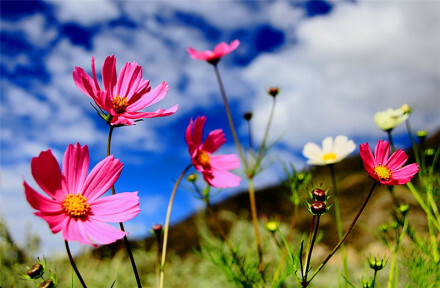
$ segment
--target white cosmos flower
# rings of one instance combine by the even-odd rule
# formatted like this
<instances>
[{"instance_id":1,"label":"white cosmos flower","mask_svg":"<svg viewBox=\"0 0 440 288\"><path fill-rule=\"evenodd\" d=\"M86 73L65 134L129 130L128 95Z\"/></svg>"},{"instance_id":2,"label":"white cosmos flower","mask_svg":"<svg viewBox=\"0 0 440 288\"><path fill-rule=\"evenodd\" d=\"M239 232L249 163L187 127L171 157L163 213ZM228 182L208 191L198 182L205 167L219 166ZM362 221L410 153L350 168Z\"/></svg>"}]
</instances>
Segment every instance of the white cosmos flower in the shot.
<instances>
[{"instance_id":1,"label":"white cosmos flower","mask_svg":"<svg viewBox=\"0 0 440 288\"><path fill-rule=\"evenodd\" d=\"M340 135L334 139L330 137L325 138L322 142L322 148L315 143L310 142L305 145L303 151L303 155L309 159L306 164L319 165L324 165L331 164L339 162L352 152L353 152L356 147L353 141L348 139L346 136Z\"/></svg>"},{"instance_id":2,"label":"white cosmos flower","mask_svg":"<svg viewBox=\"0 0 440 288\"><path fill-rule=\"evenodd\" d=\"M406 107L402 106L401 108L394 109L390 108L386 110L378 112L375 114L374 119L375 124L381 129L385 131L390 130L394 128L401 123L408 119L409 113L405 112L404 108Z\"/></svg>"}]
</instances>

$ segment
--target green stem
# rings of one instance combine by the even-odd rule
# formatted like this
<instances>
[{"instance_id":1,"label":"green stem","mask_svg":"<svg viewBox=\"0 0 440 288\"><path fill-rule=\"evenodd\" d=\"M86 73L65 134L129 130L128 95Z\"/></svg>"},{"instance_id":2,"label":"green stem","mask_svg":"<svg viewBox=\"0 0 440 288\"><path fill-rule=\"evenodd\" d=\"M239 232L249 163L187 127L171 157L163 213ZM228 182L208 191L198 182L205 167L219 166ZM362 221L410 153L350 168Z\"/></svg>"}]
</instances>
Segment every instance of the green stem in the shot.
<instances>
[{"instance_id":1,"label":"green stem","mask_svg":"<svg viewBox=\"0 0 440 288\"><path fill-rule=\"evenodd\" d=\"M164 282L164 275L167 247L168 238L170 219L171 211L175 195L178 187L183 177L192 165L193 164L189 164L183 171L180 175L173 188L170 198L168 206L165 225L164 230L164 235L162 252L162 256L160 268L160 283L159 288L163 288Z\"/></svg>"},{"instance_id":2,"label":"green stem","mask_svg":"<svg viewBox=\"0 0 440 288\"><path fill-rule=\"evenodd\" d=\"M161 237L160 233L156 233L157 246L156 263L155 275L156 277L156 287L158 288L160 285L160 271L161 251Z\"/></svg>"},{"instance_id":3,"label":"green stem","mask_svg":"<svg viewBox=\"0 0 440 288\"><path fill-rule=\"evenodd\" d=\"M312 217L316 218L316 223L314 226L314 230L312 238L308 251L306 260L306 264L304 272L304 276L305 274L302 284L308 283L307 282L307 277L311 259L311 257L315 241L316 241L316 237L319 227L320 217L319 215L315 216L315 215Z\"/></svg>"},{"instance_id":4,"label":"green stem","mask_svg":"<svg viewBox=\"0 0 440 288\"><path fill-rule=\"evenodd\" d=\"M69 241L65 240L65 245L66 249L71 265L75 272L80 282L83 287L83 288L87 288L87 287L77 267L71 254L71 253L68 242Z\"/></svg>"},{"instance_id":5,"label":"green stem","mask_svg":"<svg viewBox=\"0 0 440 288\"><path fill-rule=\"evenodd\" d=\"M135 261L130 244L126 235L124 235L124 242L126 249L128 255L132 266L133 271L136 281L138 288L142 288L142 286L141 282L137 268ZM112 134L115 126L109 125L110 126L107 143L107 157L110 155L111 151L111 144ZM119 222L120 229L124 232L125 232L125 228L122 222ZM115 195L116 193L114 185L111 186L112 195Z\"/></svg>"},{"instance_id":6,"label":"green stem","mask_svg":"<svg viewBox=\"0 0 440 288\"><path fill-rule=\"evenodd\" d=\"M257 154L256 161L257 166L262 159L262 158L266 144L268 137L269 130L273 119L275 108L276 101L276 97L271 97L273 98L271 110L270 114L265 130L261 145L260 146Z\"/></svg>"},{"instance_id":7,"label":"green stem","mask_svg":"<svg viewBox=\"0 0 440 288\"><path fill-rule=\"evenodd\" d=\"M417 164L421 165L418 148L411 129L410 125L409 118L405 121L407 129L412 145L415 158Z\"/></svg>"},{"instance_id":8,"label":"green stem","mask_svg":"<svg viewBox=\"0 0 440 288\"><path fill-rule=\"evenodd\" d=\"M259 259L259 267L260 273L264 281L264 272L263 255L261 246L261 242L258 225L258 221L256 204L255 197L255 192L253 184L253 180L252 178L248 178L249 184L249 190L250 202L252 218L255 233L257 248Z\"/></svg>"},{"instance_id":9,"label":"green stem","mask_svg":"<svg viewBox=\"0 0 440 288\"><path fill-rule=\"evenodd\" d=\"M393 249L392 257L390 266L390 270L388 280L387 288L392 288L393 286L394 273L396 268L395 267L397 253L396 252L397 249Z\"/></svg>"},{"instance_id":10,"label":"green stem","mask_svg":"<svg viewBox=\"0 0 440 288\"><path fill-rule=\"evenodd\" d=\"M348 229L342 238L338 243L335 248L331 251L329 255L325 258L309 280L307 284L311 282L312 280L320 271L335 253L345 240L351 231L362 213L372 194L378 182L375 181L367 196L362 205L360 209L353 220Z\"/></svg>"},{"instance_id":11,"label":"green stem","mask_svg":"<svg viewBox=\"0 0 440 288\"><path fill-rule=\"evenodd\" d=\"M246 158L244 156L235 128L229 106L224 87L219 71L217 64L213 65L216 76L219 86L223 102L228 120L232 135L233 135L234 141L241 160L244 166L245 171L249 170L248 169L248 166Z\"/></svg>"},{"instance_id":12,"label":"green stem","mask_svg":"<svg viewBox=\"0 0 440 288\"><path fill-rule=\"evenodd\" d=\"M327 165L330 169L331 173L332 183L334 194L334 204L335 210L334 208L337 227L338 237L339 241L342 237L343 232L342 229L342 224L340 210L338 192L336 182L336 177L334 168L334 164ZM341 253L343 262L343 266L344 276L348 278L348 273L347 258L346 253L345 244L341 244ZM347 286L347 281L344 281L345 285L346 288Z\"/></svg>"},{"instance_id":13,"label":"green stem","mask_svg":"<svg viewBox=\"0 0 440 288\"><path fill-rule=\"evenodd\" d=\"M408 181L407 186L422 208L427 216L428 221L432 221L432 222L439 232L440 232L440 221L437 221L432 214L429 207L426 205L421 196L412 184L413 183L409 182Z\"/></svg>"}]
</instances>

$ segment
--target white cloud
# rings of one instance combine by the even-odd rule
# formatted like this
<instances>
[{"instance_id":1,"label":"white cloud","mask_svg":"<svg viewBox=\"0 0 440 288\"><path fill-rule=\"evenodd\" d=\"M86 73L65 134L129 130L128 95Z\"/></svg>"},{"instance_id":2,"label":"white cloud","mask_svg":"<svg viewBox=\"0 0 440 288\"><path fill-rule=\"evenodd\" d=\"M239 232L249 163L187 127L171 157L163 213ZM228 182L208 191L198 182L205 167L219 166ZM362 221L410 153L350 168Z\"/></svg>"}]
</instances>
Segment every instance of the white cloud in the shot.
<instances>
[{"instance_id":1,"label":"white cloud","mask_svg":"<svg viewBox=\"0 0 440 288\"><path fill-rule=\"evenodd\" d=\"M77 22L83 25L87 26L102 22L103 21L108 21L116 18L121 14L115 2L107 0L92 0L94 1L80 0L76 1L70 0L65 1L51 0L45 0L50 3L55 7L57 19L63 22Z\"/></svg>"},{"instance_id":2,"label":"white cloud","mask_svg":"<svg viewBox=\"0 0 440 288\"><path fill-rule=\"evenodd\" d=\"M281 86L282 92L278 98L272 133L277 135L288 129L283 143L298 149L308 141L315 141L327 136L340 134L364 136L369 140L373 136L385 137L374 125L372 119L375 112L390 107L398 108L405 102L417 108L412 118L417 127L423 127L431 130L439 127L440 121L439 111L440 72L437 52L440 48L438 33L439 21L435 16L440 4L435 2L411 3L382 2L378 3L364 2L356 4L338 4L331 15L304 20L298 28L298 46L287 47L278 53L261 56L245 69L245 75L249 82L259 89L264 89L268 84ZM268 110L267 99L258 98L255 108L255 126L265 126ZM429 117L432 121L428 122L424 117ZM259 130L259 138L264 130Z\"/></svg>"}]
</instances>

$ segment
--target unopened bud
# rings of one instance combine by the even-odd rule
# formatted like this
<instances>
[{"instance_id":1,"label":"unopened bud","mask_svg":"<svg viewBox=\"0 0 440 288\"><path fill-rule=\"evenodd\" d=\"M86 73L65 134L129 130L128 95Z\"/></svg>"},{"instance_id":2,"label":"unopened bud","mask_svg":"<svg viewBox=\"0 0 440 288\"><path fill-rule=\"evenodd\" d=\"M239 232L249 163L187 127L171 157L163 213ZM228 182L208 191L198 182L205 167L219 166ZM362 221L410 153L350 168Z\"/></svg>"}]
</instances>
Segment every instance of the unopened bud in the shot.
<instances>
[{"instance_id":1,"label":"unopened bud","mask_svg":"<svg viewBox=\"0 0 440 288\"><path fill-rule=\"evenodd\" d=\"M313 214L316 215L320 215L324 214L327 210L326 204L324 202L320 201L316 201L312 203L310 207Z\"/></svg>"},{"instance_id":2,"label":"unopened bud","mask_svg":"<svg viewBox=\"0 0 440 288\"><path fill-rule=\"evenodd\" d=\"M44 269L43 265L38 263L31 266L27 272L27 275L32 279L37 279L41 277L44 273Z\"/></svg>"},{"instance_id":3,"label":"unopened bud","mask_svg":"<svg viewBox=\"0 0 440 288\"><path fill-rule=\"evenodd\" d=\"M402 105L400 109L401 109L404 114L410 114L412 111L411 107L407 104L406 103Z\"/></svg>"},{"instance_id":4,"label":"unopened bud","mask_svg":"<svg viewBox=\"0 0 440 288\"><path fill-rule=\"evenodd\" d=\"M248 121L251 120L252 116L253 116L252 112L247 112L243 114L243 118Z\"/></svg>"},{"instance_id":5,"label":"unopened bud","mask_svg":"<svg viewBox=\"0 0 440 288\"><path fill-rule=\"evenodd\" d=\"M277 87L270 87L267 92L267 93L273 97L276 97L279 93L279 88Z\"/></svg>"},{"instance_id":6,"label":"unopened bud","mask_svg":"<svg viewBox=\"0 0 440 288\"><path fill-rule=\"evenodd\" d=\"M266 224L266 229L270 232L272 233L276 232L277 228L278 230L278 225L275 221L271 221Z\"/></svg>"},{"instance_id":7,"label":"unopened bud","mask_svg":"<svg viewBox=\"0 0 440 288\"><path fill-rule=\"evenodd\" d=\"M410 206L407 204L402 204L398 207L398 211L403 215L406 215L410 209Z\"/></svg>"},{"instance_id":8,"label":"unopened bud","mask_svg":"<svg viewBox=\"0 0 440 288\"><path fill-rule=\"evenodd\" d=\"M47 279L49 280L46 280L39 285L38 288L55 288L56 286L56 285L52 279Z\"/></svg>"},{"instance_id":9,"label":"unopened bud","mask_svg":"<svg viewBox=\"0 0 440 288\"><path fill-rule=\"evenodd\" d=\"M326 192L324 190L317 188L315 188L312 192L312 196L313 196L315 200L320 201L325 201L326 199Z\"/></svg>"},{"instance_id":10,"label":"unopened bud","mask_svg":"<svg viewBox=\"0 0 440 288\"><path fill-rule=\"evenodd\" d=\"M152 227L152 229L154 233L156 236L160 236L162 232L163 227L162 226L161 224L154 224Z\"/></svg>"},{"instance_id":11,"label":"unopened bud","mask_svg":"<svg viewBox=\"0 0 440 288\"><path fill-rule=\"evenodd\" d=\"M387 232L389 227L387 226L389 225L384 224L380 226L379 229L380 231L385 233L386 232Z\"/></svg>"},{"instance_id":12,"label":"unopened bud","mask_svg":"<svg viewBox=\"0 0 440 288\"><path fill-rule=\"evenodd\" d=\"M191 173L193 174L189 174L187 177L187 181L191 182L193 183L197 181L198 177L199 176L195 173Z\"/></svg>"},{"instance_id":13,"label":"unopened bud","mask_svg":"<svg viewBox=\"0 0 440 288\"><path fill-rule=\"evenodd\" d=\"M386 265L386 261L384 259L380 260L375 259L371 259L370 258L369 263L370 268L376 271L382 270L385 266Z\"/></svg>"},{"instance_id":14,"label":"unopened bud","mask_svg":"<svg viewBox=\"0 0 440 288\"><path fill-rule=\"evenodd\" d=\"M424 143L425 139L426 139L427 135L428 134L426 130L418 130L416 134L418 138L421 143Z\"/></svg>"},{"instance_id":15,"label":"unopened bud","mask_svg":"<svg viewBox=\"0 0 440 288\"><path fill-rule=\"evenodd\" d=\"M364 280L361 281L362 288L370 288L374 287L372 283L372 281Z\"/></svg>"}]
</instances>

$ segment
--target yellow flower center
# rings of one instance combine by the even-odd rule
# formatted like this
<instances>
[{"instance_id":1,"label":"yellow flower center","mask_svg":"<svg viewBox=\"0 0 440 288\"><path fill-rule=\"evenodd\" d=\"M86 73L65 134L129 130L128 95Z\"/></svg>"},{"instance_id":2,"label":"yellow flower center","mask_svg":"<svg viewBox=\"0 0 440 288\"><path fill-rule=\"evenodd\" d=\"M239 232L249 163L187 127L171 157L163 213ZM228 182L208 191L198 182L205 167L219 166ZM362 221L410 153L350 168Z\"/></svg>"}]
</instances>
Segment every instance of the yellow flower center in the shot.
<instances>
[{"instance_id":1,"label":"yellow flower center","mask_svg":"<svg viewBox=\"0 0 440 288\"><path fill-rule=\"evenodd\" d=\"M202 150L198 152L196 158L197 161L200 165L205 166L209 165L210 159L208 153Z\"/></svg>"},{"instance_id":2,"label":"yellow flower center","mask_svg":"<svg viewBox=\"0 0 440 288\"><path fill-rule=\"evenodd\" d=\"M83 218L89 214L90 210L90 206L87 202L87 198L81 195L77 194L78 195L68 194L64 200L62 204L65 213L70 216L76 218Z\"/></svg>"},{"instance_id":3,"label":"yellow flower center","mask_svg":"<svg viewBox=\"0 0 440 288\"><path fill-rule=\"evenodd\" d=\"M122 97L122 98L118 95L114 98L113 99L113 108L115 109L116 113L120 114L125 112L126 111L127 103L127 97Z\"/></svg>"},{"instance_id":4,"label":"yellow flower center","mask_svg":"<svg viewBox=\"0 0 440 288\"><path fill-rule=\"evenodd\" d=\"M337 157L337 155L335 153L331 152L327 153L322 156L322 159L324 162L331 161L335 160Z\"/></svg>"},{"instance_id":5,"label":"yellow flower center","mask_svg":"<svg viewBox=\"0 0 440 288\"><path fill-rule=\"evenodd\" d=\"M374 167L374 173L377 175L380 180L384 180L385 181L390 179L391 177L391 170L385 166L379 164L379 165Z\"/></svg>"}]
</instances>

